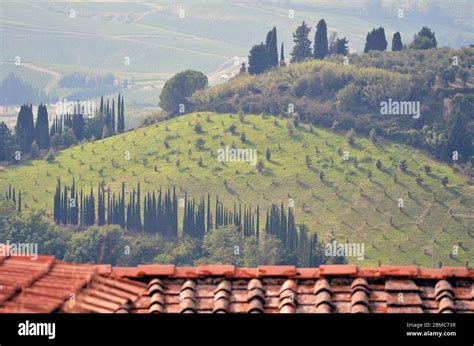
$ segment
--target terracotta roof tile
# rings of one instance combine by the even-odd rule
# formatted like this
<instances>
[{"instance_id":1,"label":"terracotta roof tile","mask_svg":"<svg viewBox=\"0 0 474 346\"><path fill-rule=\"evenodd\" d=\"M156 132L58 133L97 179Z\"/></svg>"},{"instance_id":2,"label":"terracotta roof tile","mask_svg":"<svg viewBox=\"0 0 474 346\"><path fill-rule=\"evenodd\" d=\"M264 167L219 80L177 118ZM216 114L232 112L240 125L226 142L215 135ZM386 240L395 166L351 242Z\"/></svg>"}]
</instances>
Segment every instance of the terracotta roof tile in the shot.
<instances>
[{"instance_id":1,"label":"terracotta roof tile","mask_svg":"<svg viewBox=\"0 0 474 346\"><path fill-rule=\"evenodd\" d=\"M235 272L235 276L236 278L249 279L258 277L258 268L236 268Z\"/></svg>"},{"instance_id":2,"label":"terracotta roof tile","mask_svg":"<svg viewBox=\"0 0 474 346\"><path fill-rule=\"evenodd\" d=\"M95 271L99 274L107 275L111 274L112 270L112 266L109 264L101 264L100 265L96 265L92 266L97 270Z\"/></svg>"},{"instance_id":3,"label":"terracotta roof tile","mask_svg":"<svg viewBox=\"0 0 474 346\"><path fill-rule=\"evenodd\" d=\"M195 267L176 267L175 270L173 277L178 278L194 278L198 277L197 270L197 268Z\"/></svg>"},{"instance_id":4,"label":"terracotta roof tile","mask_svg":"<svg viewBox=\"0 0 474 346\"><path fill-rule=\"evenodd\" d=\"M332 290L330 285L327 279L319 279L315 284L314 289L315 301L315 305L316 311L314 312L321 313L330 313L334 307L332 300Z\"/></svg>"},{"instance_id":5,"label":"terracotta roof tile","mask_svg":"<svg viewBox=\"0 0 474 346\"><path fill-rule=\"evenodd\" d=\"M417 276L418 272L418 267L414 266L388 266L382 265L380 269L380 273L383 275L388 276Z\"/></svg>"},{"instance_id":6,"label":"terracotta roof tile","mask_svg":"<svg viewBox=\"0 0 474 346\"><path fill-rule=\"evenodd\" d=\"M413 280L405 279L387 279L385 282L385 287L386 291L418 291L419 287L415 284Z\"/></svg>"},{"instance_id":7,"label":"terracotta roof tile","mask_svg":"<svg viewBox=\"0 0 474 346\"><path fill-rule=\"evenodd\" d=\"M318 268L297 268L296 277L299 279L306 279L319 278L320 276L320 269Z\"/></svg>"},{"instance_id":8,"label":"terracotta roof tile","mask_svg":"<svg viewBox=\"0 0 474 346\"><path fill-rule=\"evenodd\" d=\"M233 265L201 265L197 267L197 274L201 276L233 276L235 273L235 266Z\"/></svg>"},{"instance_id":9,"label":"terracotta roof tile","mask_svg":"<svg viewBox=\"0 0 474 346\"><path fill-rule=\"evenodd\" d=\"M296 267L294 266L259 266L258 269L258 276L261 277L294 277L296 274Z\"/></svg>"},{"instance_id":10,"label":"terracotta roof tile","mask_svg":"<svg viewBox=\"0 0 474 346\"><path fill-rule=\"evenodd\" d=\"M443 273L443 277L447 278L452 277L468 277L470 273L468 269L467 268L459 267L442 267L441 269Z\"/></svg>"},{"instance_id":11,"label":"terracotta roof tile","mask_svg":"<svg viewBox=\"0 0 474 346\"><path fill-rule=\"evenodd\" d=\"M322 265L318 268L320 269L320 274L323 275L355 275L357 272L357 267L354 265Z\"/></svg>"},{"instance_id":12,"label":"terracotta roof tile","mask_svg":"<svg viewBox=\"0 0 474 346\"><path fill-rule=\"evenodd\" d=\"M52 256L39 256L37 262L24 257L5 257L0 259L0 313L25 312L43 313L58 311L76 313L90 312L127 313L276 313L422 313L474 313L474 299L473 270L461 267L423 268L414 267L384 266L377 268L359 268L354 265L324 265L317 268L297 268L293 266L261 266L257 268L237 268L232 265L209 265L194 267L176 267L172 265L141 265L131 268L102 265L73 264L55 260Z\"/></svg>"},{"instance_id":13,"label":"terracotta roof tile","mask_svg":"<svg viewBox=\"0 0 474 346\"><path fill-rule=\"evenodd\" d=\"M175 266L173 265L157 265L154 264L150 265L140 265L137 267L139 272L144 274L142 275L153 276L172 276L175 272Z\"/></svg>"}]
</instances>

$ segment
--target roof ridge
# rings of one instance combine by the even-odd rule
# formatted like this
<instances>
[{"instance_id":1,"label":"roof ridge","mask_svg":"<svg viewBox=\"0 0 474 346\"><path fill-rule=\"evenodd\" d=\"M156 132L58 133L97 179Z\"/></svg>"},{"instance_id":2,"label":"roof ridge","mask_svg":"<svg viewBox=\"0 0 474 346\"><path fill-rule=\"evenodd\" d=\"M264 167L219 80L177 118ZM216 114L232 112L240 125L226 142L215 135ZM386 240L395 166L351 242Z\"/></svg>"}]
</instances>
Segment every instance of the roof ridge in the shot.
<instances>
[{"instance_id":1,"label":"roof ridge","mask_svg":"<svg viewBox=\"0 0 474 346\"><path fill-rule=\"evenodd\" d=\"M420 266L407 266L385 265L378 267L359 267L352 264L330 265L322 265L310 268L287 265L264 265L253 268L239 267L232 265L200 265L192 267L181 267L170 264L148 264L132 267L110 267L110 273L107 268L109 275L121 277L136 278L151 276L157 276L179 278L195 278L211 276L220 276L232 278L248 278L279 277L301 279L316 279L329 276L369 277L408 277L422 279L441 279L453 277L462 278L474 278L474 268L448 266L439 268L432 268Z\"/></svg>"}]
</instances>

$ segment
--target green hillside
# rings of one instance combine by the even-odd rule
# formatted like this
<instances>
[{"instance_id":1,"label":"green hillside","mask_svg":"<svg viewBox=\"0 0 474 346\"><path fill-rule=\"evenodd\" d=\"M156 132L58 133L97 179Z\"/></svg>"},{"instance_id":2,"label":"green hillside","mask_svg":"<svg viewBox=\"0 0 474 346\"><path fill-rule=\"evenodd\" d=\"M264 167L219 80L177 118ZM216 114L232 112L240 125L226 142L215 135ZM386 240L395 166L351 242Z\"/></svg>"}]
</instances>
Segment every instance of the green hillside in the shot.
<instances>
[{"instance_id":1,"label":"green hillside","mask_svg":"<svg viewBox=\"0 0 474 346\"><path fill-rule=\"evenodd\" d=\"M22 200L30 207L45 208L51 213L56 177L69 184L74 176L78 185L86 190L102 182L112 189L118 190L123 181L128 188L141 182L142 191L176 185L179 197L183 197L185 191L196 196L210 192L212 197L219 193L219 198L230 207L236 202L258 205L264 210L273 203L288 205L290 198L294 200L296 223L306 223L311 231L317 231L323 243L335 237L339 242L365 243L366 261L348 260L361 265L398 264L438 265L441 260L446 265L462 265L472 260L474 252L474 200L472 189L446 165L438 163L412 148L379 140L374 144L367 138L356 137L353 144L349 145L346 135L300 125L290 138L286 119L248 115L243 120L236 115L208 113L190 114L103 140L76 146L58 153L54 162L33 161L0 169L0 191L4 190L11 184L22 190ZM257 149L258 160L265 162L263 172L245 162L222 162L217 161L218 149L233 145L237 148ZM406 159L408 170L403 173L399 168L399 162ZM205 141L201 150L195 146L199 137ZM266 148L270 149L271 159L267 162L265 155ZM449 181L448 187L443 187L441 181L446 176ZM454 245L458 247L458 255L450 256ZM399 198L403 199L404 209L398 210ZM381 160L382 169L376 169L375 160ZM233 135L229 129L233 123L237 128ZM348 161L343 160L344 150L350 156ZM425 173L425 165L431 166L431 173ZM241 135L245 131L246 142L242 144ZM420 185L416 181L418 174L424 182ZM196 131L197 122L202 126L202 132ZM130 153L130 160L125 160L126 152ZM324 179L320 179L320 171L324 172Z\"/></svg>"}]
</instances>

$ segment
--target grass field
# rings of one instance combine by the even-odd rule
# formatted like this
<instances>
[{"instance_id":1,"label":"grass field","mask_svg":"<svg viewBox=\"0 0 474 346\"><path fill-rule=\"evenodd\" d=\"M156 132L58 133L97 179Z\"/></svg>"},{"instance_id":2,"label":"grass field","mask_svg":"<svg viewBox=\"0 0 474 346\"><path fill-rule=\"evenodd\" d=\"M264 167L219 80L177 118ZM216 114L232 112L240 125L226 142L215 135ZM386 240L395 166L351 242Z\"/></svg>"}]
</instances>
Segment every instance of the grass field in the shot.
<instances>
[{"instance_id":1,"label":"grass field","mask_svg":"<svg viewBox=\"0 0 474 346\"><path fill-rule=\"evenodd\" d=\"M464 265L474 257L474 196L472 187L467 186L462 178L454 174L449 166L435 162L417 150L403 145L380 141L375 144L365 138L357 138L352 146L348 144L345 135L302 125L289 137L285 119L248 115L242 123L238 116L202 113L187 115L96 142L78 146L59 152L54 163L38 160L4 168L0 173L0 192L12 184L23 191L23 200L30 207L43 208L51 212L57 176L69 184L75 176L79 186L87 190L102 182L112 189L118 189L123 181L128 188L140 182L143 190L176 185L179 197L183 197L185 191L196 196L210 192L212 199L216 194L230 207L236 202L259 204L262 210L274 203L288 205L290 198L294 199L296 222L308 224L310 230L318 232L323 242L334 238L341 242L365 243L366 261L349 260L360 265L400 264L438 265L440 260L445 265ZM244 162L222 163L217 160L217 149L234 144L238 148L257 149L258 159L264 161L264 170L260 173L256 167ZM408 172L402 172L398 167L400 160L407 160ZM202 151L196 148L198 137L205 141ZM449 180L448 188L442 187L441 180L446 175ZM377 159L381 160L383 167L380 171L374 166ZM337 153L346 151L350 159L346 161ZM198 121L204 131L197 135L195 128ZM228 130L232 123L236 125L236 133L232 135ZM265 159L265 149L270 148L271 161ZM418 185L415 180L418 174L423 178L423 185ZM428 175L424 170L424 165L430 165L433 171ZM248 141L242 144L240 136L244 131ZM403 199L403 210L398 209L399 198ZM306 165L306 155L311 159L312 167ZM457 247L458 253L450 257L453 247ZM125 160L124 152L130 153L130 160ZM320 171L324 172L324 180L320 181ZM369 169L372 173L372 180L367 177Z\"/></svg>"}]
</instances>

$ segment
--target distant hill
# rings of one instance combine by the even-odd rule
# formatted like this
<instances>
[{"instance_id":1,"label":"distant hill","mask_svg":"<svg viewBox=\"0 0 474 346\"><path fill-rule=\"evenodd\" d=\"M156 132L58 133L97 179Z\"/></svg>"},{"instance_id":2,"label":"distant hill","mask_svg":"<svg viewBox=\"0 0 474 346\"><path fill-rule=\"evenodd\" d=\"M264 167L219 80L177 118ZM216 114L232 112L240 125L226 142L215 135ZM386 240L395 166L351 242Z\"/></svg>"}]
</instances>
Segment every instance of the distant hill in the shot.
<instances>
[{"instance_id":1,"label":"distant hill","mask_svg":"<svg viewBox=\"0 0 474 346\"><path fill-rule=\"evenodd\" d=\"M264 211L273 203L288 205L293 198L296 223L306 223L311 232L317 232L324 243L334 239L340 242L365 243L366 261L349 258L350 262L362 265L389 264L452 265L462 266L473 259L474 251L474 196L472 188L448 166L435 161L413 148L379 139L374 145L369 139L320 129L301 124L294 128L287 125L287 120L277 117L249 115L242 118L235 115L202 112L186 115L99 141L81 145L59 152L52 163L38 160L3 168L0 172L0 191L4 191L11 184L22 191L22 201L30 208L46 209L51 214L57 176L62 182L70 184L74 176L78 187L88 190L102 182L117 192L124 181L128 189L140 182L143 191L176 185L178 197L184 197L184 191L197 197L210 193L213 199L217 193L222 202L230 208L236 202L257 205ZM257 149L257 160L263 162L263 171L246 162L218 162L218 150L234 146L241 149ZM404 173L399 167L404 159L407 167ZM443 177L448 177L447 187L442 186ZM267 147L271 155L269 162L265 157ZM376 166L377 159L383 164L380 170ZM242 142L244 132L247 140ZM399 207L402 198L403 208ZM129 154L130 160L124 158Z\"/></svg>"},{"instance_id":2,"label":"distant hill","mask_svg":"<svg viewBox=\"0 0 474 346\"><path fill-rule=\"evenodd\" d=\"M348 130L352 128L359 133L367 135L372 131L388 139L412 145L426 150L444 162L452 162L452 151L459 151L459 162L474 162L474 145L468 143L462 147L454 138L474 138L474 77L470 71L474 60L474 48L464 48L457 50L443 48L424 50L409 49L398 52L371 52L361 55L355 54L348 56L345 64L342 55L333 55L324 60L310 60L270 70L259 75L240 74L226 83L196 92L193 96L195 110L236 113L241 112L274 114L286 117L291 115L301 121L321 127ZM416 106L418 110L385 112L383 104L397 104L401 102ZM462 94L457 99L455 94ZM455 100L458 106L452 105Z\"/></svg>"},{"instance_id":3,"label":"distant hill","mask_svg":"<svg viewBox=\"0 0 474 346\"><path fill-rule=\"evenodd\" d=\"M428 26L435 32L440 46L459 47L474 43L472 17L472 2L468 0L451 1L447 0L429 1L347 0L337 1L321 0L263 1L188 0L178 4L173 0L164 0L157 3L113 2L77 2L71 3L49 2L1 2L0 7L0 27L2 39L2 61L13 62L16 56L27 62L65 74L80 71L84 73L111 73L122 79L134 80L137 84L124 93L130 107L158 106L159 87L173 74L190 68L200 70L211 76L219 70L219 66L235 56L246 57L252 45L264 41L266 33L275 25L278 30L278 42L284 42L288 54L293 44L292 35L296 27L304 20L311 26L311 41L314 37L315 24L323 17L329 25L329 33L336 31L340 37L347 37L352 52L363 50L366 34L375 27L384 26L389 42L395 31L401 31L403 43L408 43L422 26ZM404 8L404 18L398 18L399 7ZM130 64L123 63L126 57L130 58ZM36 82L32 79L25 81L31 84ZM157 90L151 89L150 84Z\"/></svg>"}]
</instances>

